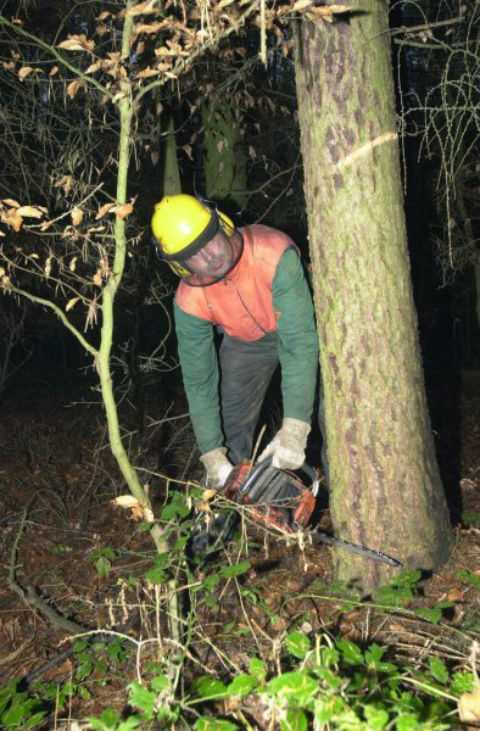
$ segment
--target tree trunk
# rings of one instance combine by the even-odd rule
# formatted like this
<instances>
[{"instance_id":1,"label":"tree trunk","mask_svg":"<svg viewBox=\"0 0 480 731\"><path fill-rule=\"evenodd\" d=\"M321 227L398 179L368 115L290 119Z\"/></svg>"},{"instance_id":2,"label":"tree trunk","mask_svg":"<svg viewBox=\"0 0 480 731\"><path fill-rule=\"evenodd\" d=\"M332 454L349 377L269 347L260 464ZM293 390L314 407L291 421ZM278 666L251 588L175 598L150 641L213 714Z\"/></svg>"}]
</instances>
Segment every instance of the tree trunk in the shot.
<instances>
[{"instance_id":1,"label":"tree trunk","mask_svg":"<svg viewBox=\"0 0 480 731\"><path fill-rule=\"evenodd\" d=\"M359 10L332 23L302 19L296 30L296 56L297 89L315 299L321 350L321 366L324 391L332 518L336 535L398 557L408 568L436 569L448 558L451 540L448 512L435 455L426 400L410 274L397 139L387 6L375 0L348 3ZM368 590L387 580L395 569L337 550L335 557L337 578Z\"/></svg>"}]
</instances>

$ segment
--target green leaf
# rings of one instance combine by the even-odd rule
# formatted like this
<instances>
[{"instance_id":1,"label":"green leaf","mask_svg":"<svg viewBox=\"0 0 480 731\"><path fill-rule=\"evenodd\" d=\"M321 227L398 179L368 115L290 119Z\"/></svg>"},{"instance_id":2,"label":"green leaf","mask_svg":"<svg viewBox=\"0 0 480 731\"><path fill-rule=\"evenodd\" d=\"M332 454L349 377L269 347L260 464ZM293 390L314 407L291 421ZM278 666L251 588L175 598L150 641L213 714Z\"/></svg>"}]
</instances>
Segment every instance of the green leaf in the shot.
<instances>
[{"instance_id":1,"label":"green leaf","mask_svg":"<svg viewBox=\"0 0 480 731\"><path fill-rule=\"evenodd\" d=\"M236 564L224 567L220 571L220 575L225 578L230 578L235 577L241 575L245 573L250 569L251 565L250 561L245 560Z\"/></svg>"},{"instance_id":2,"label":"green leaf","mask_svg":"<svg viewBox=\"0 0 480 731\"><path fill-rule=\"evenodd\" d=\"M463 582L468 584L474 588L480 591L480 576L478 576L472 572L466 569L464 569L457 572L457 575Z\"/></svg>"},{"instance_id":3,"label":"green leaf","mask_svg":"<svg viewBox=\"0 0 480 731\"><path fill-rule=\"evenodd\" d=\"M322 698L315 700L314 707L314 715L315 719L321 726L328 723L333 719L339 717L341 713L345 710L346 706L345 702L338 696L334 696L330 698Z\"/></svg>"},{"instance_id":4,"label":"green leaf","mask_svg":"<svg viewBox=\"0 0 480 731\"><path fill-rule=\"evenodd\" d=\"M162 692L170 687L170 681L166 675L162 674L163 675L158 675L153 678L150 683L151 688L157 693L161 693Z\"/></svg>"},{"instance_id":5,"label":"green leaf","mask_svg":"<svg viewBox=\"0 0 480 731\"><path fill-rule=\"evenodd\" d=\"M98 718L94 719L89 719L89 723L91 724L94 729L99 729L100 731L104 731L107 729L116 729L118 723L120 722L121 718L120 714L114 709L109 708L104 710Z\"/></svg>"},{"instance_id":6,"label":"green leaf","mask_svg":"<svg viewBox=\"0 0 480 731\"><path fill-rule=\"evenodd\" d=\"M227 687L228 696L233 695L243 697L249 695L253 689L257 687L257 680L254 676L246 674L240 674L233 679L231 683Z\"/></svg>"},{"instance_id":7,"label":"green leaf","mask_svg":"<svg viewBox=\"0 0 480 731\"><path fill-rule=\"evenodd\" d=\"M254 676L259 684L261 684L264 682L267 672L267 668L264 662L258 658L254 657L249 660L249 670L250 674Z\"/></svg>"},{"instance_id":8,"label":"green leaf","mask_svg":"<svg viewBox=\"0 0 480 731\"><path fill-rule=\"evenodd\" d=\"M354 643L348 640L342 638L336 641L336 645L337 649L341 652L342 658L347 664L352 665L364 664L364 659L363 654L359 647Z\"/></svg>"},{"instance_id":9,"label":"green leaf","mask_svg":"<svg viewBox=\"0 0 480 731\"><path fill-rule=\"evenodd\" d=\"M307 731L308 727L308 720L306 715L303 710L289 709L286 715L286 719L280 722L280 731Z\"/></svg>"},{"instance_id":10,"label":"green leaf","mask_svg":"<svg viewBox=\"0 0 480 731\"><path fill-rule=\"evenodd\" d=\"M391 583L391 586L395 586L399 587L403 586L405 587L407 586L411 588L417 585L421 578L421 572L418 568L413 570L407 570L403 571L396 575L394 579Z\"/></svg>"},{"instance_id":11,"label":"green leaf","mask_svg":"<svg viewBox=\"0 0 480 731\"><path fill-rule=\"evenodd\" d=\"M306 655L311 648L311 644L310 640L306 634L300 631L293 631L287 635L285 642L288 652L295 657L299 659L304 659Z\"/></svg>"},{"instance_id":12,"label":"green leaf","mask_svg":"<svg viewBox=\"0 0 480 731\"><path fill-rule=\"evenodd\" d=\"M120 724L115 731L130 731L139 727L143 720L136 716L130 716L129 718L122 722Z\"/></svg>"},{"instance_id":13,"label":"green leaf","mask_svg":"<svg viewBox=\"0 0 480 731\"><path fill-rule=\"evenodd\" d=\"M386 650L387 649L374 643L365 651L365 660L369 668L375 670L376 672L389 673L395 672L397 669L396 665L392 663L383 661L382 658Z\"/></svg>"},{"instance_id":14,"label":"green leaf","mask_svg":"<svg viewBox=\"0 0 480 731\"><path fill-rule=\"evenodd\" d=\"M304 671L294 671L285 673L270 680L266 687L266 691L290 702L295 706L299 707L303 707L308 704L319 689L317 681Z\"/></svg>"},{"instance_id":15,"label":"green leaf","mask_svg":"<svg viewBox=\"0 0 480 731\"><path fill-rule=\"evenodd\" d=\"M8 728L13 728L20 725L20 723L24 724L28 718L36 708L38 704L35 700L26 698L26 694L22 694L15 697L13 704L2 716L2 723Z\"/></svg>"},{"instance_id":16,"label":"green leaf","mask_svg":"<svg viewBox=\"0 0 480 731\"><path fill-rule=\"evenodd\" d=\"M141 710L148 720L152 720L154 716L154 711L156 700L156 694L146 688L136 681L134 681L128 686L129 690L129 701L132 706Z\"/></svg>"},{"instance_id":17,"label":"green leaf","mask_svg":"<svg viewBox=\"0 0 480 731\"><path fill-rule=\"evenodd\" d=\"M184 497L181 493L174 493L171 500L163 509L161 513L161 519L165 521L169 521L173 519L177 516L181 518L187 517L190 512L190 509Z\"/></svg>"},{"instance_id":18,"label":"green leaf","mask_svg":"<svg viewBox=\"0 0 480 731\"><path fill-rule=\"evenodd\" d=\"M93 662L90 656L86 655L82 660L75 670L75 678L78 680L84 680L92 673L94 666Z\"/></svg>"},{"instance_id":19,"label":"green leaf","mask_svg":"<svg viewBox=\"0 0 480 731\"><path fill-rule=\"evenodd\" d=\"M434 656L430 656L429 659L429 667L430 673L434 679L443 684L448 683L449 679L449 673L445 663L442 659Z\"/></svg>"},{"instance_id":20,"label":"green leaf","mask_svg":"<svg viewBox=\"0 0 480 731\"><path fill-rule=\"evenodd\" d=\"M480 528L480 512L476 511L463 511L461 517L464 524L471 527L475 527Z\"/></svg>"},{"instance_id":21,"label":"green leaf","mask_svg":"<svg viewBox=\"0 0 480 731\"><path fill-rule=\"evenodd\" d=\"M395 727L396 731L420 731L424 723L420 724L420 723L415 716L411 715L405 715L399 716L396 720L396 725Z\"/></svg>"},{"instance_id":22,"label":"green leaf","mask_svg":"<svg viewBox=\"0 0 480 731\"><path fill-rule=\"evenodd\" d=\"M365 705L363 709L368 726L369 731L382 731L387 725L389 721L389 715L385 709L377 707L373 705Z\"/></svg>"},{"instance_id":23,"label":"green leaf","mask_svg":"<svg viewBox=\"0 0 480 731\"><path fill-rule=\"evenodd\" d=\"M227 686L222 682L210 676L201 676L195 681L194 686L195 690L199 697L203 699L208 698L219 698L224 697L227 693Z\"/></svg>"},{"instance_id":24,"label":"green leaf","mask_svg":"<svg viewBox=\"0 0 480 731\"><path fill-rule=\"evenodd\" d=\"M314 673L318 676L318 678L324 682L330 689L335 690L339 688L344 682L341 677L336 676L331 670L325 667L316 666L314 669Z\"/></svg>"},{"instance_id":25,"label":"green leaf","mask_svg":"<svg viewBox=\"0 0 480 731\"><path fill-rule=\"evenodd\" d=\"M202 584L202 588L208 591L211 591L216 588L221 579L220 574L213 574L208 576L203 580Z\"/></svg>"},{"instance_id":26,"label":"green leaf","mask_svg":"<svg viewBox=\"0 0 480 731\"><path fill-rule=\"evenodd\" d=\"M153 567L145 572L144 577L153 584L160 585L166 583L167 579L167 575L165 573L161 568L157 567Z\"/></svg>"},{"instance_id":27,"label":"green leaf","mask_svg":"<svg viewBox=\"0 0 480 731\"><path fill-rule=\"evenodd\" d=\"M207 716L198 719L193 727L195 731L234 731L239 728L236 724L229 721L223 720L217 720Z\"/></svg>"},{"instance_id":28,"label":"green leaf","mask_svg":"<svg viewBox=\"0 0 480 731\"><path fill-rule=\"evenodd\" d=\"M461 696L464 693L471 693L474 687L475 681L473 673L470 671L458 671L453 674L450 688L453 694Z\"/></svg>"}]
</instances>

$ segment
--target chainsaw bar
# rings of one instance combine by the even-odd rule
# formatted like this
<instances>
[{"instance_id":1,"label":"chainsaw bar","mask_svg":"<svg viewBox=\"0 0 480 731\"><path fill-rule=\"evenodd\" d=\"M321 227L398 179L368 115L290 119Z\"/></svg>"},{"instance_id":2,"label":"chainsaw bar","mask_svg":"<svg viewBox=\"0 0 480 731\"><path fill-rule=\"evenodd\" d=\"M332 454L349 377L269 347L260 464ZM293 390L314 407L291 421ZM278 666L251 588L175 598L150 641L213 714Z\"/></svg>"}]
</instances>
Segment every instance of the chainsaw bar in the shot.
<instances>
[{"instance_id":1,"label":"chainsaw bar","mask_svg":"<svg viewBox=\"0 0 480 731\"><path fill-rule=\"evenodd\" d=\"M378 562L382 562L395 567L402 567L402 563L398 560L382 552L332 536L321 531L312 531L309 536L314 544L323 543L342 548L352 553L367 557Z\"/></svg>"}]
</instances>

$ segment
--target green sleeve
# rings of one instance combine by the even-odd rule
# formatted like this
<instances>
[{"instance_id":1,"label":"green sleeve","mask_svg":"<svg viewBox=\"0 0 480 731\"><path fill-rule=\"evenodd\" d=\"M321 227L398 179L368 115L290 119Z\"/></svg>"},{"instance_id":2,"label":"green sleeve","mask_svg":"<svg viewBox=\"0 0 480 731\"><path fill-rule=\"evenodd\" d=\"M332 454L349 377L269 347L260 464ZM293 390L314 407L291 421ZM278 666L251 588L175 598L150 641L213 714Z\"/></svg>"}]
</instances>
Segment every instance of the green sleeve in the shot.
<instances>
[{"instance_id":1,"label":"green sleeve","mask_svg":"<svg viewBox=\"0 0 480 731\"><path fill-rule=\"evenodd\" d=\"M310 423L314 404L319 356L318 351L318 340L312 299L299 256L294 248L286 251L280 260L273 283L273 302L275 311L279 313L278 328L284 416L301 420Z\"/></svg>"},{"instance_id":2,"label":"green sleeve","mask_svg":"<svg viewBox=\"0 0 480 731\"><path fill-rule=\"evenodd\" d=\"M224 440L221 426L218 389L219 379L217 356L215 347L213 326L209 322L186 313L175 304L174 308L175 326L177 336L180 364L189 407L190 416L198 446L202 454L218 447L223 446Z\"/></svg>"}]
</instances>

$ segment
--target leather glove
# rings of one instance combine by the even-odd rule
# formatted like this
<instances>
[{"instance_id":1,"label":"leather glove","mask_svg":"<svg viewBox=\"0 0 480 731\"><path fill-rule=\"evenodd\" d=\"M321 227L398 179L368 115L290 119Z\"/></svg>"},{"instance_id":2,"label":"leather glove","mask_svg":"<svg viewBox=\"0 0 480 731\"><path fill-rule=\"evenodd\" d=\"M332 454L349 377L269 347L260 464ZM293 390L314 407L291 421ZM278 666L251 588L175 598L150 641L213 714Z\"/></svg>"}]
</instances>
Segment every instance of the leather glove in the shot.
<instances>
[{"instance_id":1,"label":"leather glove","mask_svg":"<svg viewBox=\"0 0 480 731\"><path fill-rule=\"evenodd\" d=\"M283 420L281 428L270 443L260 455L257 461L262 461L271 456L272 458L272 466L279 469L298 469L305 463L305 453L307 438L311 429L310 425L303 421L293 418L286 417Z\"/></svg>"},{"instance_id":2,"label":"leather glove","mask_svg":"<svg viewBox=\"0 0 480 731\"><path fill-rule=\"evenodd\" d=\"M226 456L226 448L217 448L201 455L200 459L206 470L206 478L207 486L214 489L223 487L229 475L233 468L233 466Z\"/></svg>"}]
</instances>

